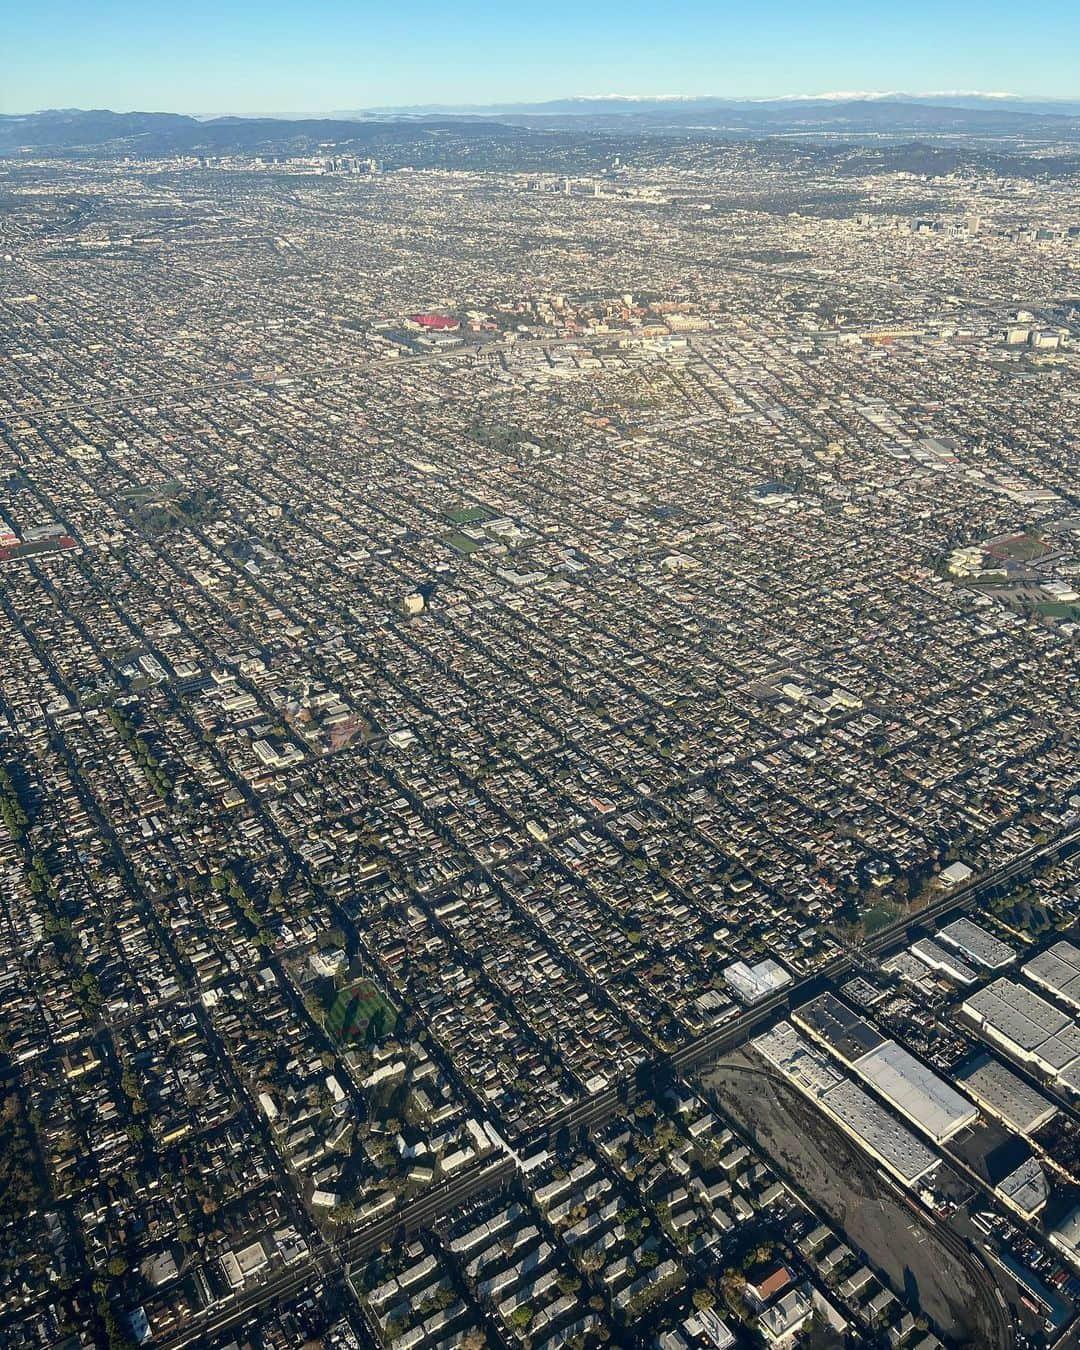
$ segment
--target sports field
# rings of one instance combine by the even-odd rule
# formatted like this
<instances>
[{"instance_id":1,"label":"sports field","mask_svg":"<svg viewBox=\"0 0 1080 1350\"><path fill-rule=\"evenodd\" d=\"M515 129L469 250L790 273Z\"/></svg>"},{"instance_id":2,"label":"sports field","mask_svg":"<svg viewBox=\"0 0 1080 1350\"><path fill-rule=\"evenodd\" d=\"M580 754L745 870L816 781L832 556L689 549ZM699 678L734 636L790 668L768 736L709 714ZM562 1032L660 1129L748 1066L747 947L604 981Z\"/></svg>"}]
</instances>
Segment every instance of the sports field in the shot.
<instances>
[{"instance_id":1,"label":"sports field","mask_svg":"<svg viewBox=\"0 0 1080 1350\"><path fill-rule=\"evenodd\" d=\"M379 1038L391 1034L396 1026L397 1015L395 1010L374 986L367 981L361 980L348 988L338 992L327 1012L327 1029L339 1044L345 1045L364 1041L368 1034L368 1029L374 1018L376 1034Z\"/></svg>"},{"instance_id":2,"label":"sports field","mask_svg":"<svg viewBox=\"0 0 1080 1350\"><path fill-rule=\"evenodd\" d=\"M481 506L458 506L447 510L446 514L450 521L458 525L477 524L492 518L492 513L488 508Z\"/></svg>"}]
</instances>

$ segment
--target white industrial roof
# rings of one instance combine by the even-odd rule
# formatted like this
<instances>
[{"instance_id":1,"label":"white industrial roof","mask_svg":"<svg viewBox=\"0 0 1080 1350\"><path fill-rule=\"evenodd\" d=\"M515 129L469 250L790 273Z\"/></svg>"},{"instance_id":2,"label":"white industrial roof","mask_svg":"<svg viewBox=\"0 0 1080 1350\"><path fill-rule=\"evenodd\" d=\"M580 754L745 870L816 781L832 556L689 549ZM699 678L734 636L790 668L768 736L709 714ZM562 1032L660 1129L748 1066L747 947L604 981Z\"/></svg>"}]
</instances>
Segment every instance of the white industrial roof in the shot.
<instances>
[{"instance_id":1,"label":"white industrial roof","mask_svg":"<svg viewBox=\"0 0 1080 1350\"><path fill-rule=\"evenodd\" d=\"M1060 941L1034 958L1023 967L1023 973L1030 979L1046 988L1075 1007L1080 1007L1080 949L1068 942Z\"/></svg>"},{"instance_id":2,"label":"white industrial roof","mask_svg":"<svg viewBox=\"0 0 1080 1350\"><path fill-rule=\"evenodd\" d=\"M1024 986L1005 978L1001 978L967 998L963 1005L964 1010L975 1017L1021 1058L1036 1060L1048 1073L1059 1075L1080 1059L1080 1029L1070 1017Z\"/></svg>"},{"instance_id":3,"label":"white industrial roof","mask_svg":"<svg viewBox=\"0 0 1080 1350\"><path fill-rule=\"evenodd\" d=\"M950 1138L966 1125L973 1123L979 1115L975 1106L895 1041L885 1041L855 1062L857 1070L886 1100L938 1142Z\"/></svg>"},{"instance_id":4,"label":"white industrial roof","mask_svg":"<svg viewBox=\"0 0 1080 1350\"><path fill-rule=\"evenodd\" d=\"M857 1084L845 1077L788 1022L782 1022L753 1041L754 1046L811 1097L815 1099L874 1156L882 1161L907 1184L911 1185L935 1166L938 1159L911 1131L876 1102Z\"/></svg>"},{"instance_id":5,"label":"white industrial roof","mask_svg":"<svg viewBox=\"0 0 1080 1350\"><path fill-rule=\"evenodd\" d=\"M753 1043L758 1050L784 1073L796 1081L808 1094L818 1098L842 1080L843 1075L819 1052L786 1021L782 1021L773 1028L756 1038Z\"/></svg>"},{"instance_id":6,"label":"white industrial roof","mask_svg":"<svg viewBox=\"0 0 1080 1350\"><path fill-rule=\"evenodd\" d=\"M1014 950L985 929L964 916L940 929L938 936L977 963L992 969L1000 968L1009 964L1016 958Z\"/></svg>"},{"instance_id":7,"label":"white industrial roof","mask_svg":"<svg viewBox=\"0 0 1080 1350\"><path fill-rule=\"evenodd\" d=\"M907 1184L912 1184L934 1167L938 1161L937 1156L918 1140L914 1134L869 1097L867 1093L850 1080L845 1080L825 1094L824 1101L830 1110Z\"/></svg>"},{"instance_id":8,"label":"white industrial roof","mask_svg":"<svg viewBox=\"0 0 1080 1350\"><path fill-rule=\"evenodd\" d=\"M1053 1118L1058 1109L1051 1101L1026 1083L998 1060L983 1054L957 1073L957 1081L990 1111L1021 1134L1029 1134Z\"/></svg>"},{"instance_id":9,"label":"white industrial roof","mask_svg":"<svg viewBox=\"0 0 1080 1350\"><path fill-rule=\"evenodd\" d=\"M960 983L967 984L973 983L977 977L975 971L953 951L949 951L940 944L929 938L925 938L914 943L910 949L911 953L932 970L943 972Z\"/></svg>"},{"instance_id":10,"label":"white industrial roof","mask_svg":"<svg viewBox=\"0 0 1080 1350\"><path fill-rule=\"evenodd\" d=\"M771 958L766 958L751 967L741 961L735 962L724 970L724 978L744 1001L750 1003L757 1002L792 982L792 976L784 967Z\"/></svg>"},{"instance_id":11,"label":"white industrial roof","mask_svg":"<svg viewBox=\"0 0 1080 1350\"><path fill-rule=\"evenodd\" d=\"M966 999L964 1005L1026 1050L1033 1050L1043 1041L1070 1024L1070 1018L1025 987L1002 977Z\"/></svg>"}]
</instances>

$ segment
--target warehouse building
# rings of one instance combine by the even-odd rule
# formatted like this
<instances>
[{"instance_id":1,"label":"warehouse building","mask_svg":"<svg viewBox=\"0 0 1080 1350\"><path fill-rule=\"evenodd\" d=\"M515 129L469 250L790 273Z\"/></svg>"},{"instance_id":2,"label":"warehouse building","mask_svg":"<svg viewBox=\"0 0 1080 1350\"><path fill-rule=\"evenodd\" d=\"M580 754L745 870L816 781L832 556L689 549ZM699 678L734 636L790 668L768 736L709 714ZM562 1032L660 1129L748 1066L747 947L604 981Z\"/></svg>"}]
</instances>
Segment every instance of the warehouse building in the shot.
<instances>
[{"instance_id":1,"label":"warehouse building","mask_svg":"<svg viewBox=\"0 0 1080 1350\"><path fill-rule=\"evenodd\" d=\"M832 994L827 993L796 1010L792 1019L839 1058L849 1065L893 1107L937 1143L943 1143L978 1120L978 1108L894 1040L885 1038L876 1028Z\"/></svg>"},{"instance_id":2,"label":"warehouse building","mask_svg":"<svg viewBox=\"0 0 1080 1350\"><path fill-rule=\"evenodd\" d=\"M752 967L741 961L736 962L724 970L724 980L745 1003L752 1005L778 992L792 982L792 975L775 960L768 958L757 963Z\"/></svg>"},{"instance_id":3,"label":"warehouse building","mask_svg":"<svg viewBox=\"0 0 1080 1350\"><path fill-rule=\"evenodd\" d=\"M853 1081L845 1077L789 1023L782 1022L753 1041L755 1048L809 1097L872 1157L908 1187L912 1187L936 1166L939 1160L918 1138Z\"/></svg>"},{"instance_id":4,"label":"warehouse building","mask_svg":"<svg viewBox=\"0 0 1080 1350\"><path fill-rule=\"evenodd\" d=\"M1070 1017L1023 985L1003 977L966 998L961 1007L987 1037L1021 1063L1035 1066L1044 1074L1080 1092L1080 1029Z\"/></svg>"},{"instance_id":5,"label":"warehouse building","mask_svg":"<svg viewBox=\"0 0 1080 1350\"><path fill-rule=\"evenodd\" d=\"M1075 1008L1080 1008L1080 948L1066 941L1060 941L1034 958L1023 967L1023 973L1030 979Z\"/></svg>"},{"instance_id":6,"label":"warehouse building","mask_svg":"<svg viewBox=\"0 0 1080 1350\"><path fill-rule=\"evenodd\" d=\"M996 1192L1005 1202L1025 1219L1030 1220L1045 1207L1050 1191L1045 1173L1037 1158L1030 1157L995 1185Z\"/></svg>"},{"instance_id":7,"label":"warehouse building","mask_svg":"<svg viewBox=\"0 0 1080 1350\"><path fill-rule=\"evenodd\" d=\"M895 975L918 991L925 998L933 997L935 990L935 983L930 972L924 963L915 957L910 950L902 950L883 962L882 969L888 973Z\"/></svg>"},{"instance_id":8,"label":"warehouse building","mask_svg":"<svg viewBox=\"0 0 1080 1350\"><path fill-rule=\"evenodd\" d=\"M974 969L957 954L948 950L932 939L926 938L915 942L910 949L911 953L930 969L947 977L957 983L965 985L974 983L978 977Z\"/></svg>"},{"instance_id":9,"label":"warehouse building","mask_svg":"<svg viewBox=\"0 0 1080 1350\"><path fill-rule=\"evenodd\" d=\"M856 1061L855 1069L890 1104L937 1143L943 1143L978 1120L978 1108L896 1042L889 1040Z\"/></svg>"},{"instance_id":10,"label":"warehouse building","mask_svg":"<svg viewBox=\"0 0 1080 1350\"><path fill-rule=\"evenodd\" d=\"M1080 1206L1076 1206L1064 1218L1048 1231L1048 1236L1051 1243L1066 1255L1073 1265L1080 1268Z\"/></svg>"},{"instance_id":11,"label":"warehouse building","mask_svg":"<svg viewBox=\"0 0 1080 1350\"><path fill-rule=\"evenodd\" d=\"M817 1100L843 1080L843 1074L804 1038L795 1029L790 1022L782 1021L753 1041L755 1048L807 1094Z\"/></svg>"},{"instance_id":12,"label":"warehouse building","mask_svg":"<svg viewBox=\"0 0 1080 1350\"><path fill-rule=\"evenodd\" d=\"M986 1053L981 1053L956 1073L956 1079L959 1085L990 1113L1011 1129L1024 1136L1029 1136L1048 1123L1057 1113L1057 1108L1052 1102L1026 1083L999 1061Z\"/></svg>"},{"instance_id":13,"label":"warehouse building","mask_svg":"<svg viewBox=\"0 0 1080 1350\"><path fill-rule=\"evenodd\" d=\"M939 1160L915 1135L892 1116L851 1080L845 1078L821 1099L829 1115L859 1142L865 1150L908 1186L912 1186L935 1167Z\"/></svg>"},{"instance_id":14,"label":"warehouse building","mask_svg":"<svg viewBox=\"0 0 1080 1350\"><path fill-rule=\"evenodd\" d=\"M827 993L799 1007L793 1015L793 1020L845 1062L852 1065L868 1052L880 1046L885 1039L880 1032L831 993Z\"/></svg>"},{"instance_id":15,"label":"warehouse building","mask_svg":"<svg viewBox=\"0 0 1080 1350\"><path fill-rule=\"evenodd\" d=\"M974 963L992 970L1006 967L1015 960L1016 954L1012 948L984 928L964 916L947 925L939 931L938 936Z\"/></svg>"}]
</instances>

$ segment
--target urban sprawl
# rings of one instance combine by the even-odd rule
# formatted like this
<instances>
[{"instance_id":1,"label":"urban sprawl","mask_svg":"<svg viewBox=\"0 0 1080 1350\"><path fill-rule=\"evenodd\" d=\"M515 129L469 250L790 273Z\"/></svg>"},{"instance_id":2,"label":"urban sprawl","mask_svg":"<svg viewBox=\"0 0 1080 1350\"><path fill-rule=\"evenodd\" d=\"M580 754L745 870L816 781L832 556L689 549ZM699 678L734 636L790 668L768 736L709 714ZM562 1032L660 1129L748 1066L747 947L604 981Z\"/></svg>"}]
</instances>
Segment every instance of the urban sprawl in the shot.
<instances>
[{"instance_id":1,"label":"urban sprawl","mask_svg":"<svg viewBox=\"0 0 1080 1350\"><path fill-rule=\"evenodd\" d=\"M1080 566L1080 185L1074 180L863 170L843 183L796 155L781 169L739 145L711 158L565 174L385 169L355 157L0 160L0 1343L20 1347L591 1347L1074 1347L1080 1313L1080 774L1077 757Z\"/></svg>"}]
</instances>

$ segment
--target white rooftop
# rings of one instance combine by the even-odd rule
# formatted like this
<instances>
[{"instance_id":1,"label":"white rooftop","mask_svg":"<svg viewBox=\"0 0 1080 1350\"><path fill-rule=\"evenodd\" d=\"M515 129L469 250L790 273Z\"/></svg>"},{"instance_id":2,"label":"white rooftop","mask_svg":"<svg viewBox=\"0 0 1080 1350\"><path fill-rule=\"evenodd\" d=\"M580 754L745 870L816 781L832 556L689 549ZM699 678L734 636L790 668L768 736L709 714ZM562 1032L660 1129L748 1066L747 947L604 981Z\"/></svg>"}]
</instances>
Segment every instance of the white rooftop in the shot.
<instances>
[{"instance_id":1,"label":"white rooftop","mask_svg":"<svg viewBox=\"0 0 1080 1350\"><path fill-rule=\"evenodd\" d=\"M938 1143L948 1139L978 1119L978 1108L895 1041L885 1041L855 1062L856 1069L886 1100Z\"/></svg>"},{"instance_id":2,"label":"white rooftop","mask_svg":"<svg viewBox=\"0 0 1080 1350\"><path fill-rule=\"evenodd\" d=\"M1015 951L984 928L964 916L947 925L939 931L938 936L976 963L991 969L997 969L1009 965L1015 958Z\"/></svg>"},{"instance_id":3,"label":"white rooftop","mask_svg":"<svg viewBox=\"0 0 1080 1350\"><path fill-rule=\"evenodd\" d=\"M854 1083L846 1079L826 1093L823 1099L831 1111L903 1180L910 1185L930 1171L939 1159L906 1127L870 1098L868 1094Z\"/></svg>"},{"instance_id":4,"label":"white rooftop","mask_svg":"<svg viewBox=\"0 0 1080 1350\"><path fill-rule=\"evenodd\" d=\"M991 1112L1021 1134L1029 1134L1053 1118L1058 1109L1051 1101L1026 1083L999 1061L984 1053L956 1074L957 1082Z\"/></svg>"},{"instance_id":5,"label":"white rooftop","mask_svg":"<svg viewBox=\"0 0 1080 1350\"><path fill-rule=\"evenodd\" d=\"M754 1003L774 993L792 982L792 975L772 958L767 958L750 967L743 961L735 962L724 970L724 979L746 1003Z\"/></svg>"},{"instance_id":6,"label":"white rooftop","mask_svg":"<svg viewBox=\"0 0 1080 1350\"><path fill-rule=\"evenodd\" d=\"M1080 1007L1080 949L1067 941L1060 941L1028 962L1023 968L1023 974L1075 1007Z\"/></svg>"},{"instance_id":7,"label":"white rooftop","mask_svg":"<svg viewBox=\"0 0 1080 1350\"><path fill-rule=\"evenodd\" d=\"M805 1038L789 1022L783 1021L753 1040L754 1047L773 1063L807 1095L815 1100L873 1155L881 1160L907 1185L911 1185L935 1166L939 1160L910 1130L876 1102L863 1088L844 1076Z\"/></svg>"},{"instance_id":8,"label":"white rooftop","mask_svg":"<svg viewBox=\"0 0 1080 1350\"><path fill-rule=\"evenodd\" d=\"M1080 1059L1080 1030L1072 1018L1023 985L1002 977L968 997L962 1006L1012 1053L1022 1060L1035 1062L1046 1072L1057 1077Z\"/></svg>"},{"instance_id":9,"label":"white rooftop","mask_svg":"<svg viewBox=\"0 0 1080 1350\"><path fill-rule=\"evenodd\" d=\"M947 949L932 939L925 938L914 943L910 949L911 953L930 969L943 973L959 983L966 984L974 983L977 977L974 969L957 954Z\"/></svg>"}]
</instances>

